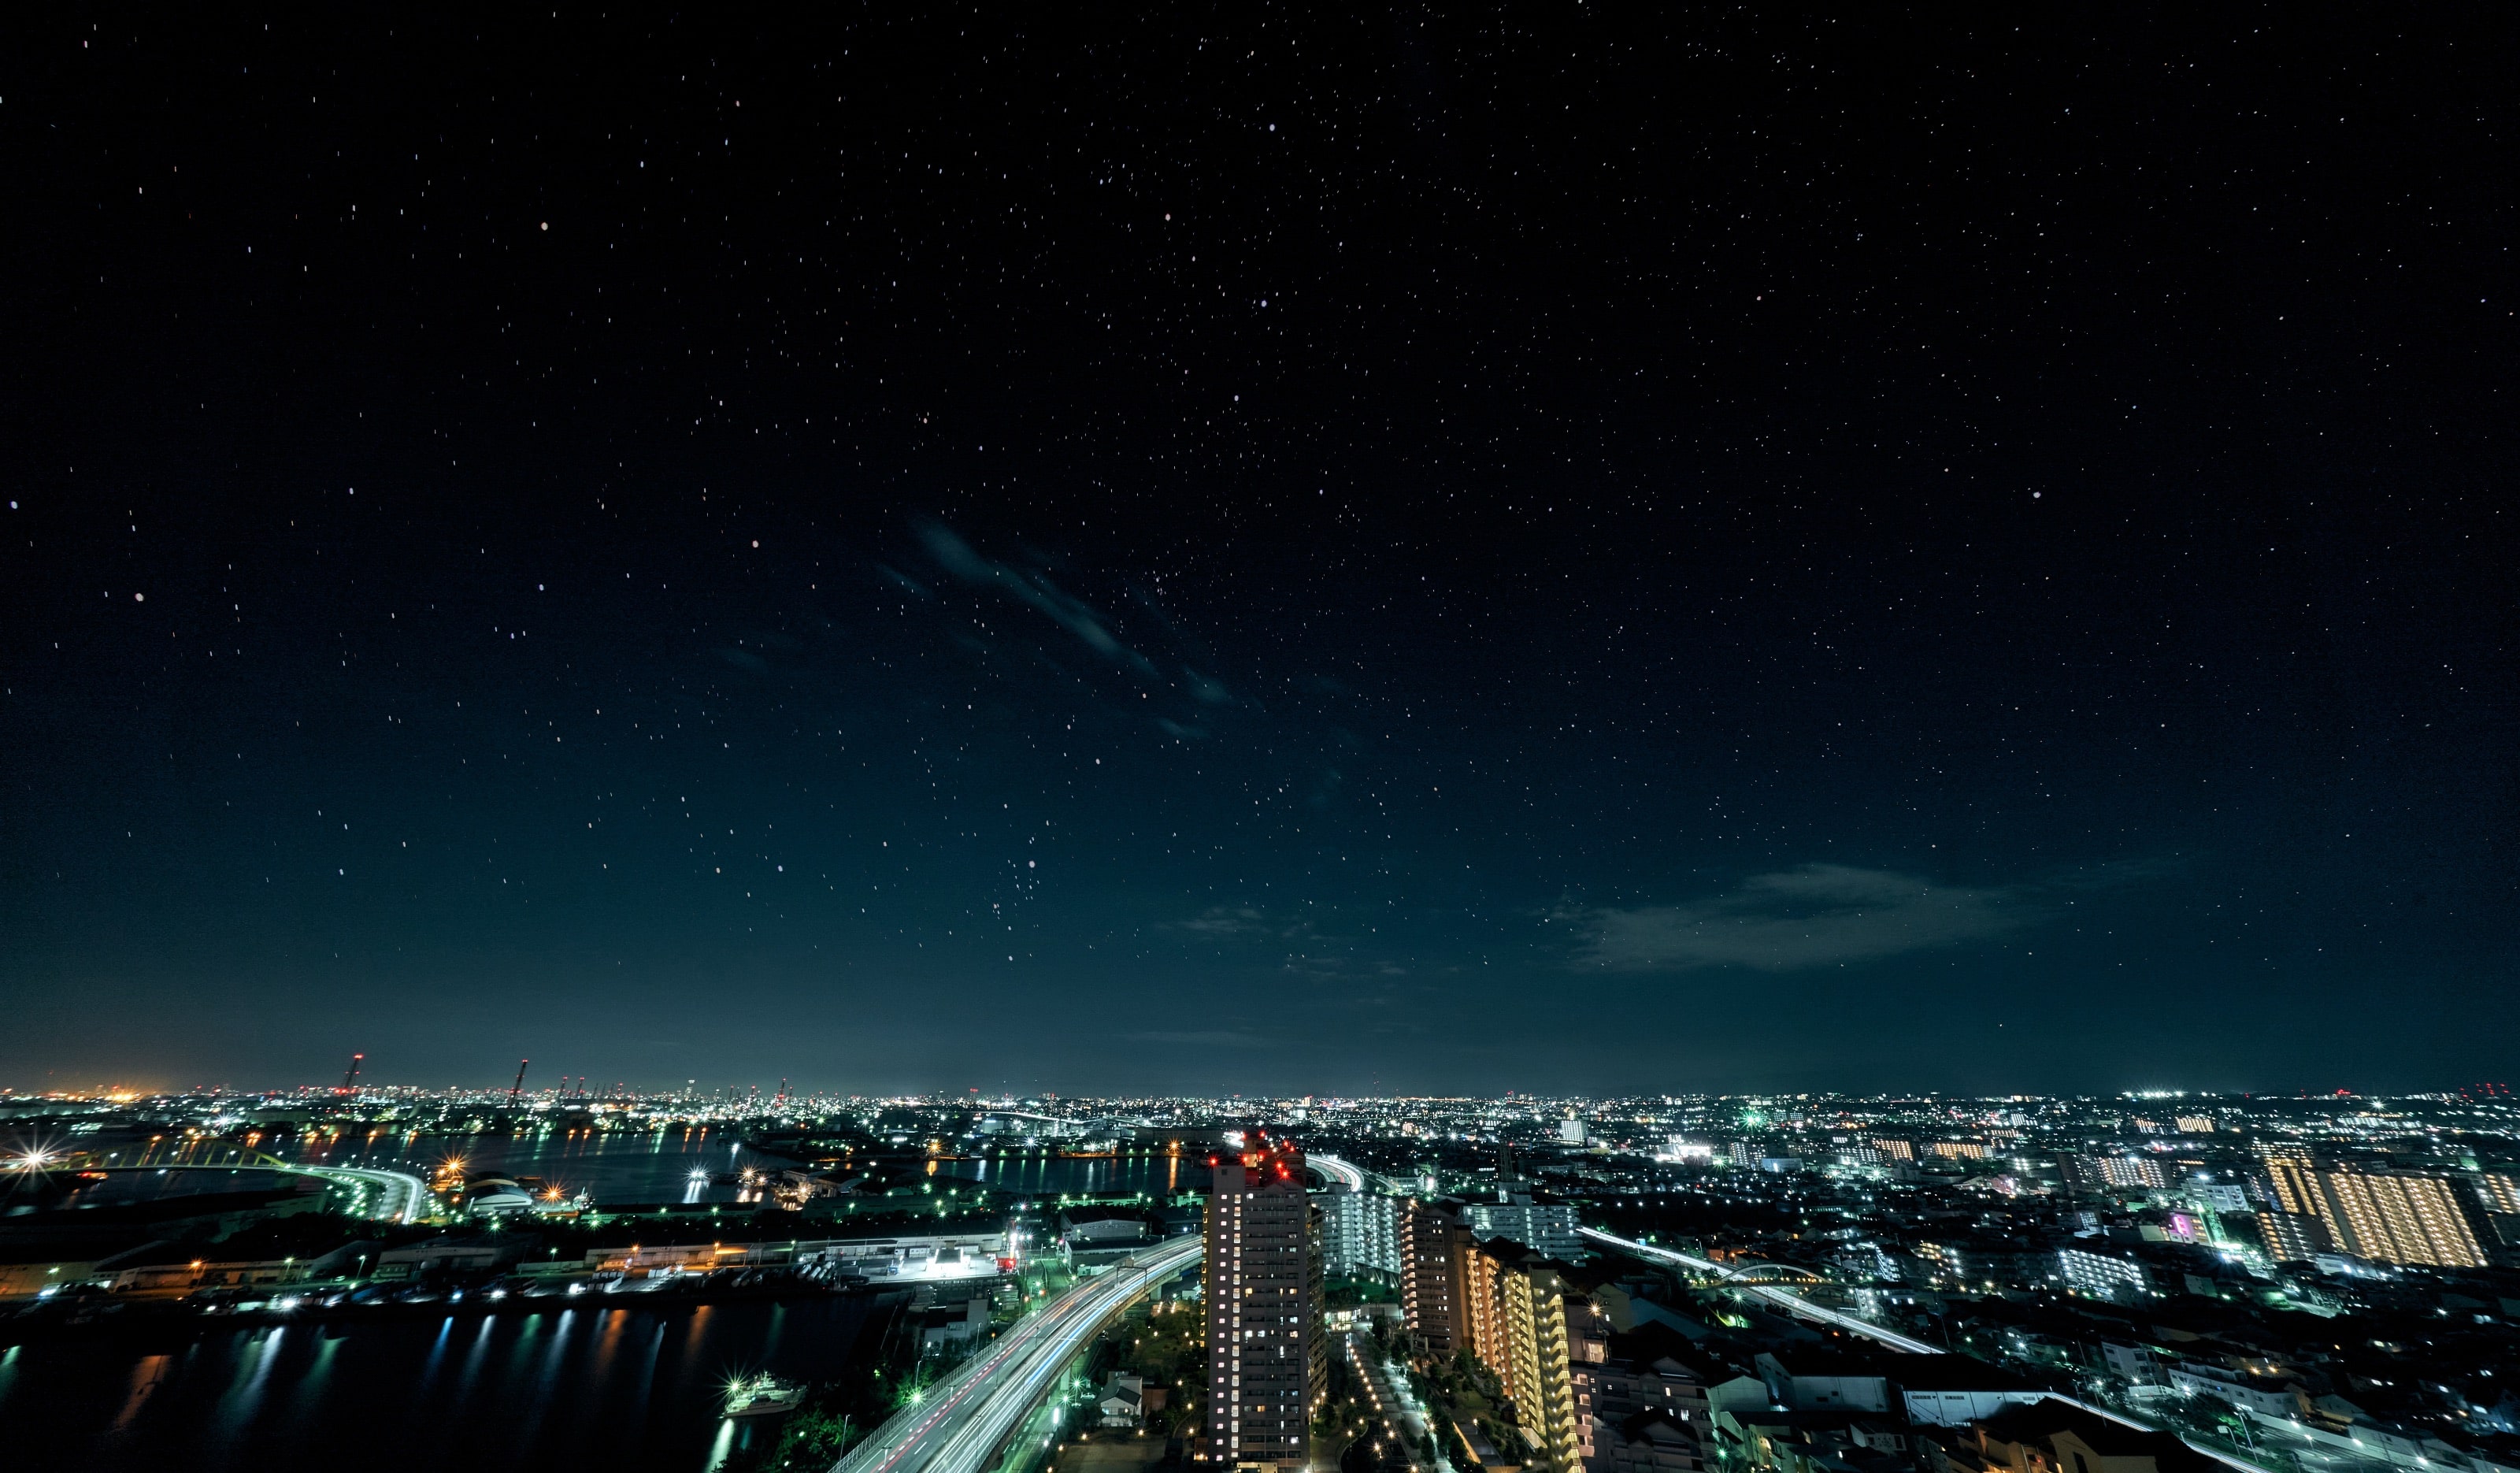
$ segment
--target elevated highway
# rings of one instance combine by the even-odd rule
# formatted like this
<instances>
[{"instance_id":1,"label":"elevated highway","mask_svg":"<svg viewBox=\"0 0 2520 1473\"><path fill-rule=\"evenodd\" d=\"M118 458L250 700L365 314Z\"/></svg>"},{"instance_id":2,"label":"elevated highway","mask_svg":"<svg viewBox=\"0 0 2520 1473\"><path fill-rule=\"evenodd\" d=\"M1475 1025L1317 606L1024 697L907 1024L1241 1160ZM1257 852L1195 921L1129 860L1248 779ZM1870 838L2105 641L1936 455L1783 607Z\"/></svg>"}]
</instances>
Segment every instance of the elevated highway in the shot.
<instances>
[{"instance_id":1,"label":"elevated highway","mask_svg":"<svg viewBox=\"0 0 2520 1473\"><path fill-rule=\"evenodd\" d=\"M832 1473L981 1473L993 1467L1006 1441L1053 1389L1063 1367L1110 1321L1140 1296L1200 1259L1204 1239L1194 1233L1167 1240L1074 1287L1010 1328L980 1354L895 1413L833 1466Z\"/></svg>"},{"instance_id":2,"label":"elevated highway","mask_svg":"<svg viewBox=\"0 0 2520 1473\"><path fill-rule=\"evenodd\" d=\"M317 1177L344 1191L349 1216L393 1223L408 1223L429 1216L436 1204L426 1182L414 1174L386 1170L304 1165L255 1153L258 1159L249 1165L186 1165L87 1168L118 1175L163 1174L172 1173L259 1172Z\"/></svg>"},{"instance_id":3,"label":"elevated highway","mask_svg":"<svg viewBox=\"0 0 2520 1473\"><path fill-rule=\"evenodd\" d=\"M416 1174L378 1169L287 1165L274 1170L321 1177L353 1190L353 1215L376 1220L406 1223L430 1215L436 1204L426 1182Z\"/></svg>"},{"instance_id":4,"label":"elevated highway","mask_svg":"<svg viewBox=\"0 0 2520 1473\"><path fill-rule=\"evenodd\" d=\"M1819 1306L1788 1290L1766 1284L1740 1283L1726 1286L1755 1297L1796 1317L1815 1321L1875 1341L1892 1349L1911 1354L1943 1354L1941 1348L1899 1334L1866 1320ZM1579 1234L1592 1243L1649 1261L1666 1263L1720 1279L1732 1277L1732 1270L1715 1262L1623 1238L1594 1228L1582 1227Z\"/></svg>"},{"instance_id":5,"label":"elevated highway","mask_svg":"<svg viewBox=\"0 0 2520 1473\"><path fill-rule=\"evenodd\" d=\"M1350 1190L1361 1191L1366 1190L1366 1176L1362 1170L1338 1157L1318 1153L1306 1153L1305 1164L1333 1185L1344 1186Z\"/></svg>"},{"instance_id":6,"label":"elevated highway","mask_svg":"<svg viewBox=\"0 0 2520 1473\"><path fill-rule=\"evenodd\" d=\"M1374 1173L1370 1173L1337 1156L1307 1152L1306 1163L1329 1184L1357 1191L1372 1191L1395 1196L1408 1196L1416 1189L1411 1184Z\"/></svg>"}]
</instances>

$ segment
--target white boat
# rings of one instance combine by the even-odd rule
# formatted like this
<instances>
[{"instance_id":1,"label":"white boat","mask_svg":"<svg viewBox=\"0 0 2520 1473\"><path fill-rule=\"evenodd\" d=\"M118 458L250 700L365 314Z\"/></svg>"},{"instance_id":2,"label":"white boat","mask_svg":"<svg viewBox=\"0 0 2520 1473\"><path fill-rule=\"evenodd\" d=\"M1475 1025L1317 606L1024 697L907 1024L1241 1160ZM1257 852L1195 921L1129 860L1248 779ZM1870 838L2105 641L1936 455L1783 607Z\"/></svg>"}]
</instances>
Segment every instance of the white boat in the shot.
<instances>
[{"instance_id":1,"label":"white boat","mask_svg":"<svg viewBox=\"0 0 2520 1473\"><path fill-rule=\"evenodd\" d=\"M725 1400L725 1415L729 1418L746 1418L779 1414L793 1410L804 1400L804 1387L788 1385L765 1373L752 1376L738 1376L728 1383Z\"/></svg>"}]
</instances>

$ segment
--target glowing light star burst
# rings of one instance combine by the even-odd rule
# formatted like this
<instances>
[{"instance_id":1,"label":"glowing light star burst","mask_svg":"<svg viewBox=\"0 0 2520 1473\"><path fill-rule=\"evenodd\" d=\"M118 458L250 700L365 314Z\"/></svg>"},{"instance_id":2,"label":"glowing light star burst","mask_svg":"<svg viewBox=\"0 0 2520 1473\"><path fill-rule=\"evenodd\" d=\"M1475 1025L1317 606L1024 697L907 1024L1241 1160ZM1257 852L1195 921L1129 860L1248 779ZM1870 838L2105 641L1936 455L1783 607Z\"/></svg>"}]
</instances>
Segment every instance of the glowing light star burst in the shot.
<instances>
[{"instance_id":1,"label":"glowing light star burst","mask_svg":"<svg viewBox=\"0 0 2520 1473\"><path fill-rule=\"evenodd\" d=\"M65 1158L66 1153L50 1139L22 1137L9 1148L8 1156L0 1161L0 1170L30 1174L47 1171Z\"/></svg>"}]
</instances>

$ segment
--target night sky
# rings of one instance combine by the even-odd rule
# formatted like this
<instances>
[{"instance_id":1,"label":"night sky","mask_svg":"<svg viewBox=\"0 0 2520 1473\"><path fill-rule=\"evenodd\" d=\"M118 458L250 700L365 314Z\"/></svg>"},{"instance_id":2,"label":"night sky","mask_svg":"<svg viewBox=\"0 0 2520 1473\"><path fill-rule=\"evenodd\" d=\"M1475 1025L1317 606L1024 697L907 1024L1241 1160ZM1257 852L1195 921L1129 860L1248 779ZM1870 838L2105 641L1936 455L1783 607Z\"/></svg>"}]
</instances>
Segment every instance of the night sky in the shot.
<instances>
[{"instance_id":1,"label":"night sky","mask_svg":"<svg viewBox=\"0 0 2520 1473\"><path fill-rule=\"evenodd\" d=\"M719 8L449 23L430 8L17 15L0 55L0 1085L324 1083L360 1048L380 1082L553 1082L1092 1092L2451 1087L2511 1072L2520 771L2515 713L2515 22L2486 6L2315 23L2291 7L2023 16L2022 29L1871 7L1839 22L1563 2L1469 11L1111 6L1070 27L1049 12L837 6L773 30Z\"/></svg>"}]
</instances>

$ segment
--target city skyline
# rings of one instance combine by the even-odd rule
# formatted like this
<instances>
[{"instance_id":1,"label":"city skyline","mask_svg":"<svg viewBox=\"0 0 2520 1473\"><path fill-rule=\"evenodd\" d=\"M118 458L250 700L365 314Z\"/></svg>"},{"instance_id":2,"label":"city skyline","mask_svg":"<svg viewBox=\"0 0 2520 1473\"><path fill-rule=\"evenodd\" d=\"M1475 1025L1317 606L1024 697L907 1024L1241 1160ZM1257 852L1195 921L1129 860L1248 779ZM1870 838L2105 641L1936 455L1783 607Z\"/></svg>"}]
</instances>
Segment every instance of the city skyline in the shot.
<instances>
[{"instance_id":1,"label":"city skyline","mask_svg":"<svg viewBox=\"0 0 2520 1473\"><path fill-rule=\"evenodd\" d=\"M275 1450L445 1418L409 1389L413 1365L441 1365L470 1420L520 1467L595 1447L630 1466L1058 1473L1103 1465L1399 1473L1433 1462L1585 1473L2021 1473L1990 1441L2147 1459L2152 1473L2508 1473L2520 1261L2520 1111L2498 1083L2434 1096L2276 1099L2233 1095L1293 1099L855 1098L686 1088L645 1097L412 1091L350 1079L307 1093L75 1098L4 1094L0 1400L69 1458L139 1467L208 1433Z\"/></svg>"}]
</instances>

